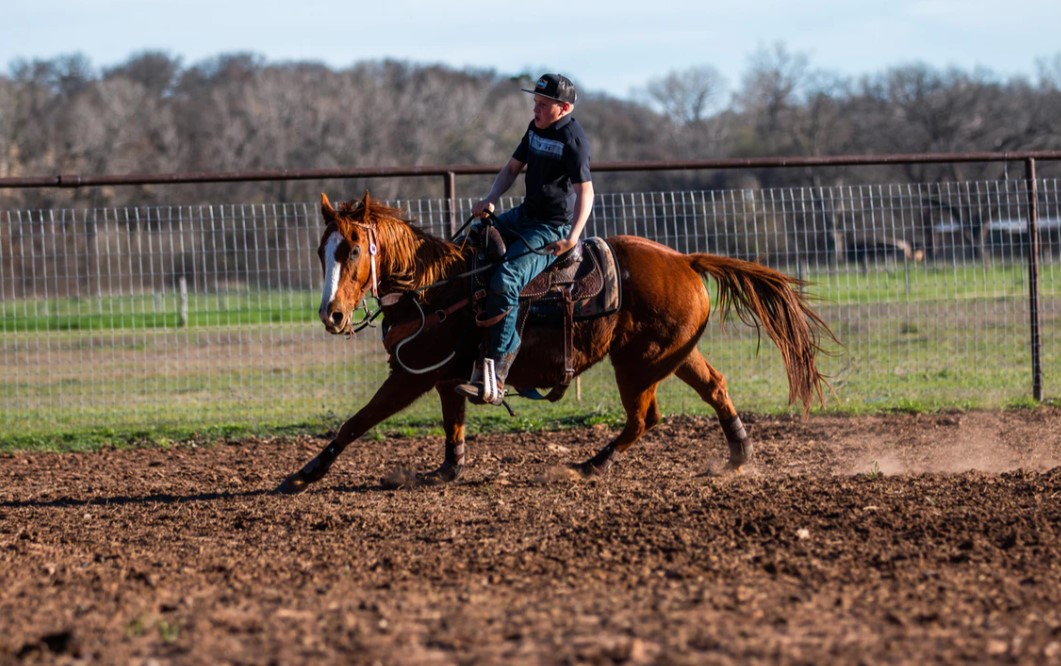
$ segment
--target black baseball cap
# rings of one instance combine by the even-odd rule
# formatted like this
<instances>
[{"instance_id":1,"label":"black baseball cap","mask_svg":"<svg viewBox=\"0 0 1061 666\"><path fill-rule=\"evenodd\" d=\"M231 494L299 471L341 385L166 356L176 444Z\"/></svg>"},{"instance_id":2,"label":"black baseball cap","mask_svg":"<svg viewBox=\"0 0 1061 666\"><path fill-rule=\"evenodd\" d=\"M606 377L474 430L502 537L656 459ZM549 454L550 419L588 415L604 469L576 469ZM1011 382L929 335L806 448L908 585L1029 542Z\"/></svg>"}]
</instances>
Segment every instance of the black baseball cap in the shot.
<instances>
[{"instance_id":1,"label":"black baseball cap","mask_svg":"<svg viewBox=\"0 0 1061 666\"><path fill-rule=\"evenodd\" d=\"M533 89L521 89L525 92L543 96L561 102L566 102L572 104L576 103L577 95L574 84L566 77L559 74L544 74L537 81Z\"/></svg>"}]
</instances>

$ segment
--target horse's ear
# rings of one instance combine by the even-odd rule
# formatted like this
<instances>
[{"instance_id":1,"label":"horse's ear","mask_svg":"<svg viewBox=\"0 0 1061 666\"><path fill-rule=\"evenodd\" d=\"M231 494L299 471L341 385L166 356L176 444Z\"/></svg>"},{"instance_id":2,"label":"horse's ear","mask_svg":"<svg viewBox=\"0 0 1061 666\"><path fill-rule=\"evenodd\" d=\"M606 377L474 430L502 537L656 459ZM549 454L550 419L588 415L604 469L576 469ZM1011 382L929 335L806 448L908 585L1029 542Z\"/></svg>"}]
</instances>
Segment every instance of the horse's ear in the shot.
<instances>
[{"instance_id":1,"label":"horse's ear","mask_svg":"<svg viewBox=\"0 0 1061 666\"><path fill-rule=\"evenodd\" d=\"M321 193L321 212L326 224L333 222L336 217L336 212L325 193Z\"/></svg>"},{"instance_id":2,"label":"horse's ear","mask_svg":"<svg viewBox=\"0 0 1061 666\"><path fill-rule=\"evenodd\" d=\"M369 217L370 197L369 192L366 188L363 199L363 213L362 220L367 223L369 221Z\"/></svg>"}]
</instances>

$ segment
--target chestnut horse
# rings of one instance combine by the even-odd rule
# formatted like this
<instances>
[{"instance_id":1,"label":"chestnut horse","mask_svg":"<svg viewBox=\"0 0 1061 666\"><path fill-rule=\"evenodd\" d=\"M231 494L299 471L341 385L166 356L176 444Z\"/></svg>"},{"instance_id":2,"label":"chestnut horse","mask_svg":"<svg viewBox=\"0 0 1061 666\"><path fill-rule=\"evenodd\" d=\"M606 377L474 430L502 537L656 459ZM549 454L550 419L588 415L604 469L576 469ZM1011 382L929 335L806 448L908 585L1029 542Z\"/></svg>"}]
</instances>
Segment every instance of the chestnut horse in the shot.
<instances>
[{"instance_id":1,"label":"chestnut horse","mask_svg":"<svg viewBox=\"0 0 1061 666\"><path fill-rule=\"evenodd\" d=\"M717 282L721 317L732 309L748 324L765 331L780 351L789 379L789 403L801 401L805 416L815 398L824 406L823 385L827 384L815 365L822 334L836 338L799 292L799 280L756 263L703 253L684 254L643 238L623 235L607 239L617 259L622 291L621 307L614 314L574 323L572 362L577 375L609 356L627 418L624 429L592 458L570 467L584 476L605 474L615 455L624 451L662 418L655 394L660 383L674 373L715 410L729 446L728 468L737 469L750 459L752 444L730 399L724 377L703 356L697 346L709 319L709 295L702 277L710 276ZM468 379L477 356L480 333L468 304L470 250L432 236L403 220L398 210L370 202L367 192L362 201L333 207L325 194L320 198L325 227L318 250L325 282L318 316L331 334L352 333L352 314L369 294L378 294L386 324L402 333L402 340L389 342L390 373L369 402L340 428L333 440L315 457L276 488L279 493L298 493L323 477L345 447L381 421L405 408L433 387L439 393L445 436L445 459L436 470L415 475L418 482L443 483L458 479L465 462L465 398L455 393L454 386ZM558 328L528 326L523 333L521 350L508 376L509 385L528 388L554 386L564 371L564 331Z\"/></svg>"}]
</instances>

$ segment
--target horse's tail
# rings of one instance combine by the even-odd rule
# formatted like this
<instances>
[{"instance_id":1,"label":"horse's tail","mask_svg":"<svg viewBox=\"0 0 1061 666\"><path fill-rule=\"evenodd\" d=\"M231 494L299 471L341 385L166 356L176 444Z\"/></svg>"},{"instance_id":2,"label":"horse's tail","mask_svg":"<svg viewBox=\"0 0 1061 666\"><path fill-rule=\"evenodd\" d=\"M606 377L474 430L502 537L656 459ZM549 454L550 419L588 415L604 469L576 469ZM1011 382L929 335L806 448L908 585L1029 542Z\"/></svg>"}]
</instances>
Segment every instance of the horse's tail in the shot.
<instances>
[{"instance_id":1,"label":"horse's tail","mask_svg":"<svg viewBox=\"0 0 1061 666\"><path fill-rule=\"evenodd\" d=\"M702 253L689 255L692 268L699 273L711 275L718 285L718 307L723 323L730 310L734 310L741 320L760 331L764 329L780 351L786 368L789 384L789 404L801 401L805 416L815 398L824 407L823 387L828 385L828 380L816 368L816 354L822 350L822 333L836 343L836 337L825 322L810 307L800 288L805 284L801 280L757 263L715 255Z\"/></svg>"}]
</instances>

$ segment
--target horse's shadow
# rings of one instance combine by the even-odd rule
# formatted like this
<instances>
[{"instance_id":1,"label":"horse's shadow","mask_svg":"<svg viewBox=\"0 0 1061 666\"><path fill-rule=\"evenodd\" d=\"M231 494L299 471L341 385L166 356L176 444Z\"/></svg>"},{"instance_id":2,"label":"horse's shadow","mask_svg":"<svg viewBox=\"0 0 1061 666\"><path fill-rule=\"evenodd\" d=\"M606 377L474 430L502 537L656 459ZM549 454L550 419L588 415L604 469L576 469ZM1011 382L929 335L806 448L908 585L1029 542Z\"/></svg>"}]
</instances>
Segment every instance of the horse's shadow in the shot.
<instances>
[{"instance_id":1,"label":"horse's shadow","mask_svg":"<svg viewBox=\"0 0 1061 666\"><path fill-rule=\"evenodd\" d=\"M215 501L228 499L247 498L270 494L269 490L253 490L240 492L217 492L180 495L161 493L139 496L98 497L89 499L73 498L60 498L48 500L14 500L0 501L0 508L70 508L100 506L114 506L148 504L161 504L165 505Z\"/></svg>"},{"instance_id":2,"label":"horse's shadow","mask_svg":"<svg viewBox=\"0 0 1061 666\"><path fill-rule=\"evenodd\" d=\"M379 493L388 493L418 491L443 490L454 487L477 488L489 486L495 480L490 478L466 480L462 479L446 483L438 483L413 482L394 485L383 481L373 484L352 485L348 484L337 485L327 488L322 488L321 491L356 494Z\"/></svg>"},{"instance_id":3,"label":"horse's shadow","mask_svg":"<svg viewBox=\"0 0 1061 666\"><path fill-rule=\"evenodd\" d=\"M97 497L89 499L68 497L45 500L10 500L0 501L0 509L35 508L68 508L158 504L163 505L177 505L272 496L287 497L276 493L274 489L257 489L237 492L221 491L181 495L166 493L156 493L139 496L125 496ZM403 488L390 488L381 483L367 483L365 484L344 484L311 489L307 494L335 493L352 494L389 493L407 489ZM474 482L461 482L462 485L479 485ZM420 487L431 487L424 485Z\"/></svg>"}]
</instances>

